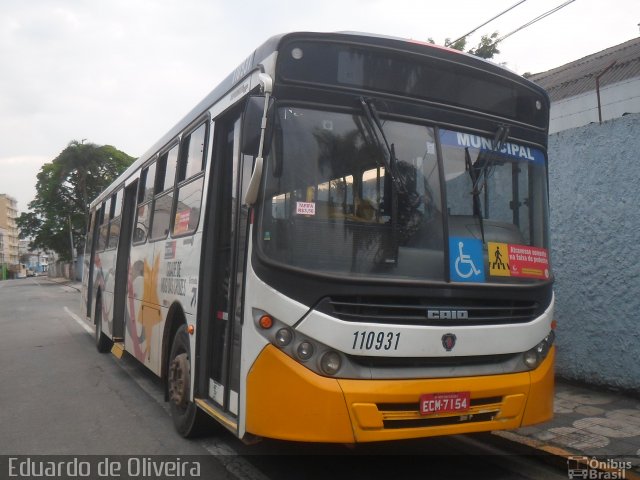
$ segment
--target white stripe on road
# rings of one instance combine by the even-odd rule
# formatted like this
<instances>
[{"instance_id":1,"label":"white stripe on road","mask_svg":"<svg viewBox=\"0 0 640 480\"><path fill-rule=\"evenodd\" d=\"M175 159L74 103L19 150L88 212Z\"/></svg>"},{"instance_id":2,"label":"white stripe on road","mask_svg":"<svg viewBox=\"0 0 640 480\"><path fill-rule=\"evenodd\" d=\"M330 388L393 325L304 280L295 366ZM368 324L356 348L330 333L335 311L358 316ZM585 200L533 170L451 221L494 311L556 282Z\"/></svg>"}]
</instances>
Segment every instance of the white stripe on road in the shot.
<instances>
[{"instance_id":1,"label":"white stripe on road","mask_svg":"<svg viewBox=\"0 0 640 480\"><path fill-rule=\"evenodd\" d=\"M69 309L68 307L64 306L64 309L67 314L72 318L85 330L90 334L93 335L94 333L93 329L89 327L89 325Z\"/></svg>"}]
</instances>

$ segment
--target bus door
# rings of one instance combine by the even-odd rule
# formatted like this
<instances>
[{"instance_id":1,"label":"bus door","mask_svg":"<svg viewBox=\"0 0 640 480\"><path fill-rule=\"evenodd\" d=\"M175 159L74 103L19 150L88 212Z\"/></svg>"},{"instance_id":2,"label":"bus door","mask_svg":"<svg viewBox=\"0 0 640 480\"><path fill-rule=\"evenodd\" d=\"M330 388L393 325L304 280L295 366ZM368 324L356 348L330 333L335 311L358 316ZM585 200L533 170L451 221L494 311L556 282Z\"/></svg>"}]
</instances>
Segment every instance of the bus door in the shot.
<instances>
[{"instance_id":1,"label":"bus door","mask_svg":"<svg viewBox=\"0 0 640 480\"><path fill-rule=\"evenodd\" d=\"M209 217L212 228L206 229L213 241L206 239L203 243L210 246L205 249L203 258L207 266L212 266L211 273L203 276L210 300L204 299L203 307L207 320L204 333L207 343L203 352L208 364L204 370L209 371L205 383L200 385L214 405L228 416L237 417L240 385L240 358L243 297L248 225L248 208L242 204L242 195L251 175L252 157L246 157L246 163L240 153L240 116L237 112L226 119L216 122L215 168L214 172L213 191L210 195Z\"/></svg>"},{"instance_id":2,"label":"bus door","mask_svg":"<svg viewBox=\"0 0 640 480\"><path fill-rule=\"evenodd\" d=\"M135 206L137 194L137 180L125 188L117 253L114 293L113 341L122 341L124 337L125 325L125 308L126 306L130 250L132 237L132 230L135 212Z\"/></svg>"}]
</instances>

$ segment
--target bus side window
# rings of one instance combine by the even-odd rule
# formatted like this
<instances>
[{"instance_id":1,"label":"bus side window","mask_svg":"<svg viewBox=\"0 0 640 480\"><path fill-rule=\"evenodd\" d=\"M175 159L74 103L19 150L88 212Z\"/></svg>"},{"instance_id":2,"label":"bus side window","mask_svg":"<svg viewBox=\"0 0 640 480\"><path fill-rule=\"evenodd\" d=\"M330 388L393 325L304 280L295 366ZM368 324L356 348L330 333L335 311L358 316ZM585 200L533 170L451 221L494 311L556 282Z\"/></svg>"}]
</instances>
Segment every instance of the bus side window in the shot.
<instances>
[{"instance_id":1,"label":"bus side window","mask_svg":"<svg viewBox=\"0 0 640 480\"><path fill-rule=\"evenodd\" d=\"M178 154L178 145L176 144L171 149L160 156L158 160L157 165L155 188L155 194L153 205L153 214L151 226L151 240L160 240L166 238L169 232L173 202L175 176Z\"/></svg>"},{"instance_id":2,"label":"bus side window","mask_svg":"<svg viewBox=\"0 0 640 480\"><path fill-rule=\"evenodd\" d=\"M188 179L205 169L206 156L205 158L206 143L207 123L204 123L187 136L183 138L180 164L178 174L178 182Z\"/></svg>"},{"instance_id":3,"label":"bus side window","mask_svg":"<svg viewBox=\"0 0 640 480\"><path fill-rule=\"evenodd\" d=\"M181 149L181 156L178 171L178 179L177 200L172 235L182 235L193 233L197 228L200 216L202 195L204 183L203 171L205 166L206 157L207 123L204 123L183 139Z\"/></svg>"},{"instance_id":4,"label":"bus side window","mask_svg":"<svg viewBox=\"0 0 640 480\"><path fill-rule=\"evenodd\" d=\"M136 213L136 221L133 236L133 244L140 244L145 242L149 231L150 221L150 210L153 197L156 167L156 163L154 162L142 170L138 190L138 197Z\"/></svg>"},{"instance_id":5,"label":"bus side window","mask_svg":"<svg viewBox=\"0 0 640 480\"><path fill-rule=\"evenodd\" d=\"M100 212L99 216L100 220L99 224L100 224L99 236L98 240L97 251L104 251L107 244L108 236L109 216L111 200L110 197L107 201L103 202Z\"/></svg>"},{"instance_id":6,"label":"bus side window","mask_svg":"<svg viewBox=\"0 0 640 480\"><path fill-rule=\"evenodd\" d=\"M88 225L88 229L85 241L85 258L88 261L89 256L93 247L92 243L93 241L93 234L95 227L96 213L98 212L95 210L90 211L90 216Z\"/></svg>"},{"instance_id":7,"label":"bus side window","mask_svg":"<svg viewBox=\"0 0 640 480\"><path fill-rule=\"evenodd\" d=\"M147 167L142 171L142 178L141 184L139 190L139 203L143 203L152 200L155 192L156 163L157 162L153 162Z\"/></svg>"},{"instance_id":8,"label":"bus side window","mask_svg":"<svg viewBox=\"0 0 640 480\"><path fill-rule=\"evenodd\" d=\"M159 193L167 190L173 188L175 180L175 175L177 166L178 154L178 145L176 145L165 153L160 156L158 163L160 170L158 173L158 179L160 183L157 186L157 193Z\"/></svg>"},{"instance_id":9,"label":"bus side window","mask_svg":"<svg viewBox=\"0 0 640 480\"><path fill-rule=\"evenodd\" d=\"M112 196L112 200L110 216L111 218L110 222L109 235L107 249L116 249L120 233L122 199L123 189L121 189Z\"/></svg>"}]
</instances>

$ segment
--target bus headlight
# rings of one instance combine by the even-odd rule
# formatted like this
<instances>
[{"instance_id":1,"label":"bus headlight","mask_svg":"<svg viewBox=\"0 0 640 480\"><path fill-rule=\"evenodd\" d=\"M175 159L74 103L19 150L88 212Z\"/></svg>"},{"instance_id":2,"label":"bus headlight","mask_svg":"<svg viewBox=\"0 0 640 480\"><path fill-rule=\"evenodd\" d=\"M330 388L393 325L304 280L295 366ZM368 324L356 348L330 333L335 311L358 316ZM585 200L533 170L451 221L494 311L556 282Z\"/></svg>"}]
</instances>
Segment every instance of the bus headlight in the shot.
<instances>
[{"instance_id":1,"label":"bus headlight","mask_svg":"<svg viewBox=\"0 0 640 480\"><path fill-rule=\"evenodd\" d=\"M341 357L337 352L333 351L328 351L322 355L320 362L320 367L325 374L332 376L336 374L339 370L341 366Z\"/></svg>"},{"instance_id":2,"label":"bus headlight","mask_svg":"<svg viewBox=\"0 0 640 480\"><path fill-rule=\"evenodd\" d=\"M312 343L308 341L303 341L298 345L297 350L297 355L300 360L305 361L309 360L312 356L314 352L314 348Z\"/></svg>"},{"instance_id":3,"label":"bus headlight","mask_svg":"<svg viewBox=\"0 0 640 480\"><path fill-rule=\"evenodd\" d=\"M275 337L275 341L276 345L282 348L286 346L291 342L293 338L293 334L290 328L280 328L276 333Z\"/></svg>"},{"instance_id":4,"label":"bus headlight","mask_svg":"<svg viewBox=\"0 0 640 480\"><path fill-rule=\"evenodd\" d=\"M552 329L549 334L539 343L533 348L523 354L523 360L528 369L532 370L538 367L546 357L554 342L555 338L555 334Z\"/></svg>"},{"instance_id":5,"label":"bus headlight","mask_svg":"<svg viewBox=\"0 0 640 480\"><path fill-rule=\"evenodd\" d=\"M339 371L344 378L358 378L359 374L347 356L329 346L309 337L260 309L253 309L253 317L256 331L272 344L280 349L280 351L319 375L331 377L336 375Z\"/></svg>"},{"instance_id":6,"label":"bus headlight","mask_svg":"<svg viewBox=\"0 0 640 480\"><path fill-rule=\"evenodd\" d=\"M539 362L539 357L537 353L536 349L533 349L526 352L525 351L524 358L524 362L527 367L531 369L535 369L538 366Z\"/></svg>"}]
</instances>

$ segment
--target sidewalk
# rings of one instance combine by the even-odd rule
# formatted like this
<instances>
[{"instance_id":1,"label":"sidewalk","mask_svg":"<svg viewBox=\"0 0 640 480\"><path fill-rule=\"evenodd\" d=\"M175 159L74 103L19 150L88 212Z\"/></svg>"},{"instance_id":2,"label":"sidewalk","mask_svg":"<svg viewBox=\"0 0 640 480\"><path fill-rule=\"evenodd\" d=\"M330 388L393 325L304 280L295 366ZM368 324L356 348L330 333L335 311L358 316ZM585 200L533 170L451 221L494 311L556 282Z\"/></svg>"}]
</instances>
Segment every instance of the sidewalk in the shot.
<instances>
[{"instance_id":1,"label":"sidewalk","mask_svg":"<svg viewBox=\"0 0 640 480\"><path fill-rule=\"evenodd\" d=\"M621 470L626 476L611 476L607 478L640 479L640 398L635 398L621 394L574 385L557 379L556 384L554 408L554 418L546 423L507 432L496 431L494 434L511 441L515 441L548 453L571 460L569 457L585 457L573 460L595 468L599 462L599 470L614 472L622 465ZM606 478L575 475L573 478Z\"/></svg>"},{"instance_id":2,"label":"sidewalk","mask_svg":"<svg viewBox=\"0 0 640 480\"><path fill-rule=\"evenodd\" d=\"M52 282L67 286L76 290L80 292L82 288L82 282L68 279L64 277L52 277L47 276L43 277L35 277L38 278L43 278L48 280Z\"/></svg>"}]
</instances>

